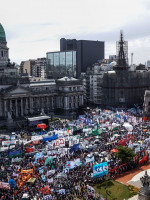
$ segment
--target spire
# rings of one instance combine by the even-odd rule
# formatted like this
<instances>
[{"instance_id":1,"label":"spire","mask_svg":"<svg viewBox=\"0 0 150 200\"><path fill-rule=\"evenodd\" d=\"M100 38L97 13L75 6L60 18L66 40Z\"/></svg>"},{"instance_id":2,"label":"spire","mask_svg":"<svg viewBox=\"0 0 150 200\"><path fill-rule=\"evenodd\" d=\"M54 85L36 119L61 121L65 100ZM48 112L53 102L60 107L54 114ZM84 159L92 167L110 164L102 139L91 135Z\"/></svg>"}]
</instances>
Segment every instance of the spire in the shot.
<instances>
[{"instance_id":1,"label":"spire","mask_svg":"<svg viewBox=\"0 0 150 200\"><path fill-rule=\"evenodd\" d=\"M117 49L117 66L114 66L114 69L123 70L125 70L129 68L128 65L128 42L126 41L124 41L123 35L123 31L120 31L120 39L117 43L116 45Z\"/></svg>"},{"instance_id":2,"label":"spire","mask_svg":"<svg viewBox=\"0 0 150 200\"><path fill-rule=\"evenodd\" d=\"M125 42L123 39L123 33L124 32L120 31L120 41L118 43L119 46L118 51L119 49L118 54L118 66L122 67L126 67L127 65L125 54L125 48L124 50Z\"/></svg>"}]
</instances>

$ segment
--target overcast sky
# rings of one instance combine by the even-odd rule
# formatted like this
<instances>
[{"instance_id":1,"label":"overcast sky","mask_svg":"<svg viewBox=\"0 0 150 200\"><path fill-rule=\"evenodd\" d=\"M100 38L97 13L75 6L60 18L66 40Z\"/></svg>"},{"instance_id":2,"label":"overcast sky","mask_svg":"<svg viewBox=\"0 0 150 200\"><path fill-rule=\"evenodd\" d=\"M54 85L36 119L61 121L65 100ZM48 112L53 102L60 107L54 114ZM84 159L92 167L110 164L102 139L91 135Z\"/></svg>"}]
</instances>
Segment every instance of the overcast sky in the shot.
<instances>
[{"instance_id":1,"label":"overcast sky","mask_svg":"<svg viewBox=\"0 0 150 200\"><path fill-rule=\"evenodd\" d=\"M119 38L120 30L123 30L124 34L124 38L128 41L129 48L128 55L130 64L132 51L134 54L133 61L135 64L144 63L148 60L150 60L150 0L0 0L0 22L3 26L5 30L11 61L20 64L21 61L46 56L46 52L53 51L58 51L60 46L60 38L73 39L81 39L105 41L105 58L112 54L116 54L116 42Z\"/></svg>"}]
</instances>

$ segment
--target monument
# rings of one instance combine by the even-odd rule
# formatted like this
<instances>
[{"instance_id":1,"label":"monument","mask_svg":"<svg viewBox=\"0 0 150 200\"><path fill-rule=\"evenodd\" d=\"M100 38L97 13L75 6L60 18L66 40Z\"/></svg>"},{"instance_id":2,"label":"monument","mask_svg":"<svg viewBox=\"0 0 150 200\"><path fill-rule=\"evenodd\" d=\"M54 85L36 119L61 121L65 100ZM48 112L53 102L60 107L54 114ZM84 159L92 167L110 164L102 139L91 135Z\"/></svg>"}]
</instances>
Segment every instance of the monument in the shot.
<instances>
[{"instance_id":1,"label":"monument","mask_svg":"<svg viewBox=\"0 0 150 200\"><path fill-rule=\"evenodd\" d=\"M145 171L145 175L141 178L140 179L142 183L143 187L140 188L138 195L138 200L150 200L150 186L149 188L150 182L150 176L148 176L147 171Z\"/></svg>"}]
</instances>

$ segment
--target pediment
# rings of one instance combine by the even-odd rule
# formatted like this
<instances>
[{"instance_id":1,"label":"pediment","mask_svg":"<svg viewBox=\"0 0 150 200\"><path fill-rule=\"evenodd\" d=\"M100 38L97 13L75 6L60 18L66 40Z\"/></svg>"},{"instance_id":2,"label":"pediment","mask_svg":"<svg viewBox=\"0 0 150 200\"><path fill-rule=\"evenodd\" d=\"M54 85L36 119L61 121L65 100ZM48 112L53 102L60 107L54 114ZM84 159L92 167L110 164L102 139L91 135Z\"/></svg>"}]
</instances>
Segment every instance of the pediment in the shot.
<instances>
[{"instance_id":1,"label":"pediment","mask_svg":"<svg viewBox=\"0 0 150 200\"><path fill-rule=\"evenodd\" d=\"M16 88L15 88L8 92L7 95L10 94L10 95L21 94L26 94L31 92L27 89L22 87L18 87Z\"/></svg>"}]
</instances>

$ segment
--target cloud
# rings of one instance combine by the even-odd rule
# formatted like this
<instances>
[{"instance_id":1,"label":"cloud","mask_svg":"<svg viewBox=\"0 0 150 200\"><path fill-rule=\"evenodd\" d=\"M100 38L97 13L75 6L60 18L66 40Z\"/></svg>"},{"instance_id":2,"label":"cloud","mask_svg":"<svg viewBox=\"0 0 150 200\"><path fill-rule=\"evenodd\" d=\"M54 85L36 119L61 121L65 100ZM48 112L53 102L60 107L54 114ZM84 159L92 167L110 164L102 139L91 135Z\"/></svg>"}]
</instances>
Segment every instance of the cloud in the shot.
<instances>
[{"instance_id":1,"label":"cloud","mask_svg":"<svg viewBox=\"0 0 150 200\"><path fill-rule=\"evenodd\" d=\"M64 1L56 0L4 0L6 1L0 0L1 7L0 8L0 20L5 29L8 46L10 49L10 58L14 61L21 62L21 60L46 56L46 52L49 51L59 50L59 40L61 37L70 38L105 41L106 56L110 54L115 54L116 48L115 46L116 42L119 38L119 33L121 29L124 31L125 40L129 40L129 55L131 50L135 52L135 63L146 61L150 57L147 53L150 45L149 37L150 33L150 21L149 23L150 14L149 10L150 6L150 0L91 0L62 0Z\"/></svg>"}]
</instances>

